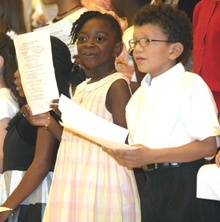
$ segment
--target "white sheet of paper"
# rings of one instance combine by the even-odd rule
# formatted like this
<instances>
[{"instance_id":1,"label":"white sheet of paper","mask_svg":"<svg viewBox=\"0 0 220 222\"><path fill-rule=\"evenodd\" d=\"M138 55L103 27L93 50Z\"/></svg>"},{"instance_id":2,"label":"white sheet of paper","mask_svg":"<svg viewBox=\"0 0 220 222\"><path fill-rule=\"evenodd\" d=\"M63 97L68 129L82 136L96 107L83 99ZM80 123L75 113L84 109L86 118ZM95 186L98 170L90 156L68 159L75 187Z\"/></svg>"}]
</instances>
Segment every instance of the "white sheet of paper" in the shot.
<instances>
[{"instance_id":1,"label":"white sheet of paper","mask_svg":"<svg viewBox=\"0 0 220 222\"><path fill-rule=\"evenodd\" d=\"M58 38L65 43L68 47L70 51L71 55L73 55L77 54L77 49L75 45L70 45L71 37L70 39L70 34L72 27L72 23L73 23L71 19L65 19L58 22L50 24L46 26L36 29L34 29L35 32L47 29L50 31L50 35L54 36Z\"/></svg>"},{"instance_id":2,"label":"white sheet of paper","mask_svg":"<svg viewBox=\"0 0 220 222\"><path fill-rule=\"evenodd\" d=\"M199 170L197 176L197 198L215 200L220 201L220 168L218 168L216 164L209 164L202 166Z\"/></svg>"},{"instance_id":3,"label":"white sheet of paper","mask_svg":"<svg viewBox=\"0 0 220 222\"><path fill-rule=\"evenodd\" d=\"M37 32L32 32L16 36L14 40L16 51L18 63L23 88L28 103L31 108L33 115L42 113L50 110L49 105L53 99L58 99L59 97L53 64L51 48L50 35L49 30L44 30Z\"/></svg>"},{"instance_id":4,"label":"white sheet of paper","mask_svg":"<svg viewBox=\"0 0 220 222\"><path fill-rule=\"evenodd\" d=\"M97 116L91 112L85 109L63 95L61 95L59 102L59 109L62 114L62 125L67 128L103 146L112 149L136 149L137 147L128 145L124 143L126 139L128 134L128 130L117 125L107 121Z\"/></svg>"}]
</instances>

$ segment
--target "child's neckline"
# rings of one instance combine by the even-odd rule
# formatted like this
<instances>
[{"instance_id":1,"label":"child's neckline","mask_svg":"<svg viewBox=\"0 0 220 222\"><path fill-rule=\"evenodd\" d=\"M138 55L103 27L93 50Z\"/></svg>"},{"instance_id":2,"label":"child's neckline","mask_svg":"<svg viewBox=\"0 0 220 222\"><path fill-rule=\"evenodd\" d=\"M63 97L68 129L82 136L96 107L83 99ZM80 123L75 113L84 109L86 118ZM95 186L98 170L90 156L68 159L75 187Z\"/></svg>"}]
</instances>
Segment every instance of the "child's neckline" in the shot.
<instances>
[{"instance_id":1,"label":"child's neckline","mask_svg":"<svg viewBox=\"0 0 220 222\"><path fill-rule=\"evenodd\" d=\"M91 84L99 82L103 79L111 75L116 72L118 71L114 68L110 73L105 76L101 78L96 80L97 81L92 81L92 78L90 78L90 79L87 83L87 84Z\"/></svg>"}]
</instances>

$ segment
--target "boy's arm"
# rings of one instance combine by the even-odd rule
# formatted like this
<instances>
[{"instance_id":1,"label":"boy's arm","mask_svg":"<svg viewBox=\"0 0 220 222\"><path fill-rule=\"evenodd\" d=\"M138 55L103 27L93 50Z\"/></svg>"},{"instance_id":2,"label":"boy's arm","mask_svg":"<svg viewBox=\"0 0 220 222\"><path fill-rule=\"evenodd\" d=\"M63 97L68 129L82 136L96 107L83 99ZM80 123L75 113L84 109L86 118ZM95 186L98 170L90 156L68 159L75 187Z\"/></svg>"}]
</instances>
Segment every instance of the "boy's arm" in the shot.
<instances>
[{"instance_id":1,"label":"boy's arm","mask_svg":"<svg viewBox=\"0 0 220 222\"><path fill-rule=\"evenodd\" d=\"M189 162L208 157L215 155L217 149L216 140L214 136L213 137L209 137L201 141L197 140L181 146L172 148L155 149L151 149L147 147L143 146L141 148L134 150L118 150L115 152L120 163L126 166L134 168L135 167L141 167L147 164L172 162L179 163Z\"/></svg>"}]
</instances>

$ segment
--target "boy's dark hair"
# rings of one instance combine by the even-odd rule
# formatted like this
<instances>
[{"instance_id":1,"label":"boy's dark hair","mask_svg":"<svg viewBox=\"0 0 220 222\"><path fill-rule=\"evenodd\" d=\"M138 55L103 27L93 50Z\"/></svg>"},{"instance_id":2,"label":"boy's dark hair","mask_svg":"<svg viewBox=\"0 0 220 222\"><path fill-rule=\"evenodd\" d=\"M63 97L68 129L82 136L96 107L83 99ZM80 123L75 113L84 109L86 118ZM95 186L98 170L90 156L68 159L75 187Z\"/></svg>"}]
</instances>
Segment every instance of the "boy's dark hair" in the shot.
<instances>
[{"instance_id":1,"label":"boy's dark hair","mask_svg":"<svg viewBox=\"0 0 220 222\"><path fill-rule=\"evenodd\" d=\"M178 57L176 62L182 62L188 54L192 46L192 25L190 20L186 13L173 6L169 4L165 4L161 3L161 4L150 5L148 4L138 11L134 19L134 25L137 26L141 26L146 24L150 24L157 25L162 29L163 33L167 36L167 40L170 41L175 42L179 42L183 45L184 49L181 55Z\"/></svg>"},{"instance_id":2,"label":"boy's dark hair","mask_svg":"<svg viewBox=\"0 0 220 222\"><path fill-rule=\"evenodd\" d=\"M84 12L79 18L79 19L74 22L71 31L72 39L71 43L74 44L76 41L78 37L78 35L83 25L88 21L93 18L103 20L108 21L112 28L112 32L116 34L117 41L120 42L122 41L122 31L118 21L111 15L106 13L104 14L103 14L98 11L87 11L89 12Z\"/></svg>"}]
</instances>

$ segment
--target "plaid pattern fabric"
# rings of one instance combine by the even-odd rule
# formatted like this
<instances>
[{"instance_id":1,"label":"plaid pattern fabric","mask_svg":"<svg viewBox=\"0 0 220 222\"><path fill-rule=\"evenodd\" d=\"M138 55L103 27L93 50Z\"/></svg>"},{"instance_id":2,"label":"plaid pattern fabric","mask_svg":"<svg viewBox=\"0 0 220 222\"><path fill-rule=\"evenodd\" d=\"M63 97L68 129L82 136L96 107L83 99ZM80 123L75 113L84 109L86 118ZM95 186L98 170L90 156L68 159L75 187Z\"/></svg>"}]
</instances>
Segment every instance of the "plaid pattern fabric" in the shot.
<instances>
[{"instance_id":1,"label":"plaid pattern fabric","mask_svg":"<svg viewBox=\"0 0 220 222\"><path fill-rule=\"evenodd\" d=\"M58 222L62 221L69 222L91 222L95 221L100 222L123 222L140 222L140 207L139 198L133 171L121 166L110 156L102 150L100 146L77 135L67 129L64 129L60 146L48 203L44 217L44 222ZM118 73L109 76L98 82L92 84L82 83L76 91L73 99L77 102L83 101L81 105L99 116L109 121L112 121L112 117L105 107L105 101L108 90L113 82L120 78L124 78L122 74ZM94 125L94 130L97 130Z\"/></svg>"}]
</instances>

